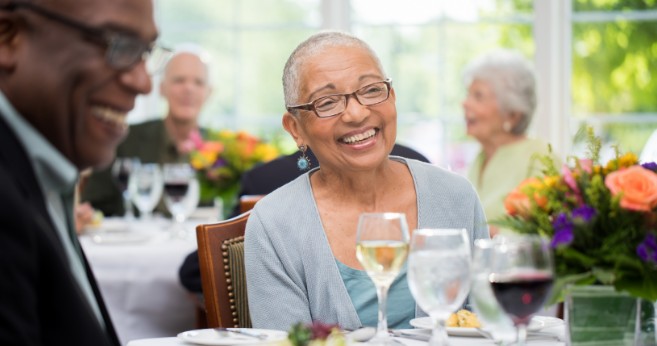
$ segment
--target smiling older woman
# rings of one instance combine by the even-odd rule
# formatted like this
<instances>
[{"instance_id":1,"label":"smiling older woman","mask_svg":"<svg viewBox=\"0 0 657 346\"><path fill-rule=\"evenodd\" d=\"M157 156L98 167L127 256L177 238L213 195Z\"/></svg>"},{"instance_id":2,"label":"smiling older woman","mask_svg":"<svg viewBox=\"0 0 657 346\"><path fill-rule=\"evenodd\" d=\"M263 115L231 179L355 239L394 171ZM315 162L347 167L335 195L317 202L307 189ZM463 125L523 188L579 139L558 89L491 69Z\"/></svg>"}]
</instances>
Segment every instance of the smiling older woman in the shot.
<instances>
[{"instance_id":1,"label":"smiling older woman","mask_svg":"<svg viewBox=\"0 0 657 346\"><path fill-rule=\"evenodd\" d=\"M297 321L307 323L317 320L327 323L336 323L345 328L356 328L364 325L377 326L377 302L375 288L356 257L355 243L358 218L362 212L400 212L406 215L410 230L418 228L466 228L472 241L478 238L489 238L483 211L473 187L463 178L429 164L389 155L396 139L396 120L395 91L378 58L365 42L346 33L326 32L311 36L294 50L285 65L283 81L287 111L283 116L283 124L300 148L311 148L320 164L295 180L273 192L256 204L247 224L245 248L247 283L251 316L254 327L286 330ZM409 327L409 321L420 313L407 286L405 267L390 289L388 297L388 321L391 328Z\"/></svg>"}]
</instances>

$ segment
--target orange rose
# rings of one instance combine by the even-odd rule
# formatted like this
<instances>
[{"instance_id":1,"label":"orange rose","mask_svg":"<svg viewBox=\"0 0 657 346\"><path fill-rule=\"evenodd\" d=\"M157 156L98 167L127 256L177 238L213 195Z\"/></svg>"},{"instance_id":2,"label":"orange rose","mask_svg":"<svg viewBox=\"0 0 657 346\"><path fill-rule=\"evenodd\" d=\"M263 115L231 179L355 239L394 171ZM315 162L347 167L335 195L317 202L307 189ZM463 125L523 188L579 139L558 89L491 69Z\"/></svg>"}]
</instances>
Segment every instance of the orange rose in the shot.
<instances>
[{"instance_id":1,"label":"orange rose","mask_svg":"<svg viewBox=\"0 0 657 346\"><path fill-rule=\"evenodd\" d=\"M200 151L211 152L217 153L217 154L221 153L224 149L224 145L220 142L216 141L208 141L203 143L202 148L201 146Z\"/></svg>"},{"instance_id":2,"label":"orange rose","mask_svg":"<svg viewBox=\"0 0 657 346\"><path fill-rule=\"evenodd\" d=\"M534 202L541 208L546 208L548 200L545 196L541 196L536 190L540 188L543 184L539 178L529 178L525 180L506 196L504 203L505 207L509 215L519 215L525 217L527 217L532 206L531 201L529 196L533 196Z\"/></svg>"},{"instance_id":3,"label":"orange rose","mask_svg":"<svg viewBox=\"0 0 657 346\"><path fill-rule=\"evenodd\" d=\"M504 201L504 205L506 210L509 215L513 216L521 214L525 217L530 207L529 197L520 191L516 188L508 194Z\"/></svg>"},{"instance_id":4,"label":"orange rose","mask_svg":"<svg viewBox=\"0 0 657 346\"><path fill-rule=\"evenodd\" d=\"M605 184L610 190L614 196L620 193L621 197L620 206L626 209L641 211L651 211L657 204L657 174L640 166L633 166L628 168L610 173L605 179Z\"/></svg>"}]
</instances>

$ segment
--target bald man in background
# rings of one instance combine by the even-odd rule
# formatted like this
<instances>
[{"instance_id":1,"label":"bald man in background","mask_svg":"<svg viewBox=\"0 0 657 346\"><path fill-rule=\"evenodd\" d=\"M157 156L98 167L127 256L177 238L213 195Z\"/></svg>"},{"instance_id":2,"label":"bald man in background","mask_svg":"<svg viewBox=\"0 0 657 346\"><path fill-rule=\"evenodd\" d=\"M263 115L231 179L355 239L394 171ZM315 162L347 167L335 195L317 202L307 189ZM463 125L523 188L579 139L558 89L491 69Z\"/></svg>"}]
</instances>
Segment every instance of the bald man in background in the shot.
<instances>
[{"instance_id":1,"label":"bald man in background","mask_svg":"<svg viewBox=\"0 0 657 346\"><path fill-rule=\"evenodd\" d=\"M193 149L191 138L195 136L204 137L205 131L199 127L198 119L202 109L211 92L209 77L208 54L195 45L186 44L178 47L166 66L160 88L161 95L167 100L168 110L164 119L157 119L130 126L129 137L117 148L116 157L137 157L143 163L172 163L189 161L188 152ZM116 182L112 177L110 168L93 173L85 183L81 195L81 201L89 203L107 216L123 215L125 211L122 195ZM161 200L155 211L166 213L165 205Z\"/></svg>"}]
</instances>

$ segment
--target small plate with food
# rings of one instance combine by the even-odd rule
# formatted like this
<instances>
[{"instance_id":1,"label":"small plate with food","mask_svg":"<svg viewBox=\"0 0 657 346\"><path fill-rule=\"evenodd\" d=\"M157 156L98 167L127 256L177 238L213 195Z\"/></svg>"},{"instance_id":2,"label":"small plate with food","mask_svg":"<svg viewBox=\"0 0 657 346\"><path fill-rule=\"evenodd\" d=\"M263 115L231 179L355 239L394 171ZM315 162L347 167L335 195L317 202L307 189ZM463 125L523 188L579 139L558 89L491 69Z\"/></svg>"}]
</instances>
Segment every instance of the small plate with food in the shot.
<instances>
[{"instance_id":1,"label":"small plate with food","mask_svg":"<svg viewBox=\"0 0 657 346\"><path fill-rule=\"evenodd\" d=\"M455 336L483 337L481 333L476 329L481 328L481 324L474 312L463 309L456 313L452 314L446 322L446 331L448 335ZM413 327L421 329L433 329L433 324L430 317L413 318L410 323ZM531 321L527 329L529 331L537 331L544 327L544 323L540 319L534 318Z\"/></svg>"}]
</instances>

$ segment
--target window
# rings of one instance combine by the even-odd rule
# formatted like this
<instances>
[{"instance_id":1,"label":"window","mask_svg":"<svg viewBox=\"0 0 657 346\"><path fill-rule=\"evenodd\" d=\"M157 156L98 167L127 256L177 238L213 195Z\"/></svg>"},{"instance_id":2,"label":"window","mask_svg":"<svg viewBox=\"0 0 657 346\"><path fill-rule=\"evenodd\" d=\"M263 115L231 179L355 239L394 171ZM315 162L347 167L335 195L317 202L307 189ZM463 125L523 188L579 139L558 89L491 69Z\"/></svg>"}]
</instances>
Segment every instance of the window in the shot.
<instances>
[{"instance_id":1,"label":"window","mask_svg":"<svg viewBox=\"0 0 657 346\"><path fill-rule=\"evenodd\" d=\"M620 143L624 151L630 150L639 153L650 134L657 128L657 79L654 73L657 68L657 12L654 0L624 0L608 1L572 0L572 118L574 130L585 124L593 126L608 144Z\"/></svg>"},{"instance_id":2,"label":"window","mask_svg":"<svg viewBox=\"0 0 657 346\"><path fill-rule=\"evenodd\" d=\"M399 124L398 141L416 148L437 164L462 173L477 150L477 144L465 136L461 103L466 89L460 78L464 65L476 56L497 47L517 49L535 63L539 79L539 106L530 132L551 142L563 156L580 148L570 143L575 133L585 124L592 125L607 143L620 143L623 149L639 152L657 124L657 80L653 71L657 70L657 13L655 0L478 0L456 1L416 0L198 0L183 2L176 0L156 0L156 17L165 43L197 42L213 55L212 74L214 89L200 120L205 126L244 129L269 138L287 138L279 123L284 110L281 80L282 69L287 56L298 43L313 33L325 28L351 31L371 44L380 57L396 91ZM150 97L140 100L136 112L145 117L162 115L166 108L155 91Z\"/></svg>"}]
</instances>

